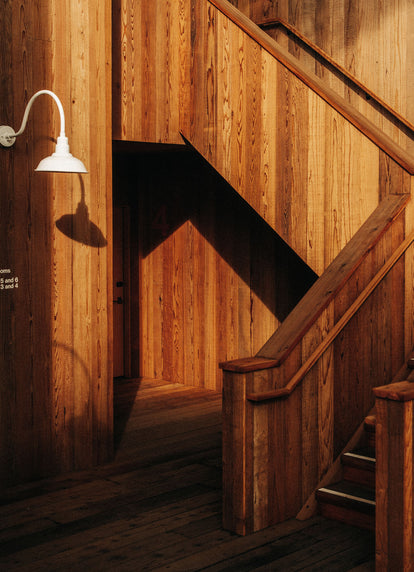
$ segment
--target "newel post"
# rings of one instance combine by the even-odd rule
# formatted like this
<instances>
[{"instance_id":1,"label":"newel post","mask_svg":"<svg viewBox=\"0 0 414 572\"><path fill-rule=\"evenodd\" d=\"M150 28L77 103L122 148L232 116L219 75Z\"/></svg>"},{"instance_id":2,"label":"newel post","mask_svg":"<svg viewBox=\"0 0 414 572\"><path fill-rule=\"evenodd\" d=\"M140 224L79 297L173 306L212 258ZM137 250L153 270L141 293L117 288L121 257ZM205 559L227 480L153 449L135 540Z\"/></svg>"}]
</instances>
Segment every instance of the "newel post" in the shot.
<instances>
[{"instance_id":1,"label":"newel post","mask_svg":"<svg viewBox=\"0 0 414 572\"><path fill-rule=\"evenodd\" d=\"M251 430L251 421L246 400L246 374L224 371L223 378L223 525L225 529L244 535L250 532L252 515L247 492L249 476L249 471L252 441L247 437Z\"/></svg>"},{"instance_id":2,"label":"newel post","mask_svg":"<svg viewBox=\"0 0 414 572\"><path fill-rule=\"evenodd\" d=\"M413 469L413 460L414 382L404 381L373 389L376 399L376 571L414 571Z\"/></svg>"},{"instance_id":3,"label":"newel post","mask_svg":"<svg viewBox=\"0 0 414 572\"><path fill-rule=\"evenodd\" d=\"M268 510L268 462L269 455L268 432L268 406L252 405L247 397L250 392L268 389L269 383L268 377L264 371L270 372L275 365L275 360L253 357L226 362L219 364L223 371L223 527L243 536L270 525Z\"/></svg>"}]
</instances>

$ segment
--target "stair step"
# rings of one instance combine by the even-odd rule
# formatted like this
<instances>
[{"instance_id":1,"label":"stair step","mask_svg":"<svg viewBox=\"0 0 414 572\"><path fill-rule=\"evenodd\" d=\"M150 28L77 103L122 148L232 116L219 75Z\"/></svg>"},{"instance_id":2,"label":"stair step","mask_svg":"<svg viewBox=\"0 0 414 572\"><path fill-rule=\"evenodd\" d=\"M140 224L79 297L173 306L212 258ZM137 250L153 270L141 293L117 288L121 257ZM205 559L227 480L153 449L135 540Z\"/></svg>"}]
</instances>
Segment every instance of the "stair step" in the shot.
<instances>
[{"instance_id":1,"label":"stair step","mask_svg":"<svg viewBox=\"0 0 414 572\"><path fill-rule=\"evenodd\" d=\"M327 518L338 520L342 522L370 530L374 530L375 526L375 492L369 488L356 485L347 481L342 481L339 483L321 488L317 491L316 496L319 502L319 509L321 514Z\"/></svg>"},{"instance_id":2,"label":"stair step","mask_svg":"<svg viewBox=\"0 0 414 572\"><path fill-rule=\"evenodd\" d=\"M344 480L359 484L368 487L375 489L375 469L376 465L375 452L371 446L363 449L346 453L342 455L343 475Z\"/></svg>"}]
</instances>

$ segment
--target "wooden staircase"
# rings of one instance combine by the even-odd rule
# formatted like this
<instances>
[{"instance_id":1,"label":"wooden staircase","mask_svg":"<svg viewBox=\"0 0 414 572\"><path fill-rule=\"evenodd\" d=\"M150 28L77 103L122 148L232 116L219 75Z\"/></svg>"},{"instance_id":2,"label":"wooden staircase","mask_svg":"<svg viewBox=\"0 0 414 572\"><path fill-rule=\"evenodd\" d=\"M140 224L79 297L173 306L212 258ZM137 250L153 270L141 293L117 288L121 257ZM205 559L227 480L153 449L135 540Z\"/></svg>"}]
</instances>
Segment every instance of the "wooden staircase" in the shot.
<instances>
[{"instance_id":1,"label":"wooden staircase","mask_svg":"<svg viewBox=\"0 0 414 572\"><path fill-rule=\"evenodd\" d=\"M369 530L375 530L375 518L376 450L375 446L376 432L376 416L374 412L364 419L364 431L357 448L349 452L344 453L341 458L342 470L342 478L339 482L317 489L316 496L320 514L326 517ZM414 359L412 356L394 381L398 383L402 377L410 381L414 381Z\"/></svg>"},{"instance_id":2,"label":"wooden staircase","mask_svg":"<svg viewBox=\"0 0 414 572\"><path fill-rule=\"evenodd\" d=\"M342 468L342 481L317 489L316 497L318 501L319 511L323 516L363 528L373 530L375 529L375 470L376 466L375 449L372 445L372 434L375 439L375 416L371 416L365 422L365 432L359 447L352 451L344 453L341 458Z\"/></svg>"}]
</instances>

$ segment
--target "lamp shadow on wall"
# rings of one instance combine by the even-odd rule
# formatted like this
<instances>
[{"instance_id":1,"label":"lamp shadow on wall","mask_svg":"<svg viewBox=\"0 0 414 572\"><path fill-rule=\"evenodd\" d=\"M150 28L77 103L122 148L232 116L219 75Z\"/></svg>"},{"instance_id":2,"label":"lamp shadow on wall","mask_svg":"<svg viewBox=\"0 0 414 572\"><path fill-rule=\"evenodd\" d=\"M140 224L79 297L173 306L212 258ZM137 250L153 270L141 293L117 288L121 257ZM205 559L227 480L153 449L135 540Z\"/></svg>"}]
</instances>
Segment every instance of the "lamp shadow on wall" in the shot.
<instances>
[{"instance_id":1,"label":"lamp shadow on wall","mask_svg":"<svg viewBox=\"0 0 414 572\"><path fill-rule=\"evenodd\" d=\"M88 246L98 248L107 246L107 241L98 226L90 220L88 207L85 200L85 191L84 182L81 176L79 175L81 190L81 199L77 206L75 214L68 214L64 215L59 219L55 223L58 230L71 239Z\"/></svg>"}]
</instances>

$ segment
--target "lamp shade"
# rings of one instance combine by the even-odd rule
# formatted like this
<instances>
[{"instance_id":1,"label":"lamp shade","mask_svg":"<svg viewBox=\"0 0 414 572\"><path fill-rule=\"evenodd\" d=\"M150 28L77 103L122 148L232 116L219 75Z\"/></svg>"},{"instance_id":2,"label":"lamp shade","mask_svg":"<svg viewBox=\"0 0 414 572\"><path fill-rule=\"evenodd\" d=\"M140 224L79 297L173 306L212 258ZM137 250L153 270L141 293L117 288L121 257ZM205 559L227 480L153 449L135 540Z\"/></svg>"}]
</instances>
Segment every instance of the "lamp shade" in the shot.
<instances>
[{"instance_id":1,"label":"lamp shade","mask_svg":"<svg viewBox=\"0 0 414 572\"><path fill-rule=\"evenodd\" d=\"M82 162L71 154L69 150L68 139L64 136L59 136L57 140L56 149L53 154L41 160L35 171L40 172L60 172L83 173L87 173L88 171Z\"/></svg>"},{"instance_id":2,"label":"lamp shade","mask_svg":"<svg viewBox=\"0 0 414 572\"><path fill-rule=\"evenodd\" d=\"M16 138L24 132L32 105L36 98L41 95L46 94L52 97L55 101L59 109L61 129L60 135L57 139L56 150L51 156L47 157L40 162L35 171L42 172L57 172L86 173L88 172L84 164L78 159L72 156L69 150L68 140L65 134L65 119L63 107L59 99L56 94L49 90L40 90L33 95L27 104L20 129L16 132L10 126L0 126L0 145L6 147L10 147L14 145Z\"/></svg>"}]
</instances>

